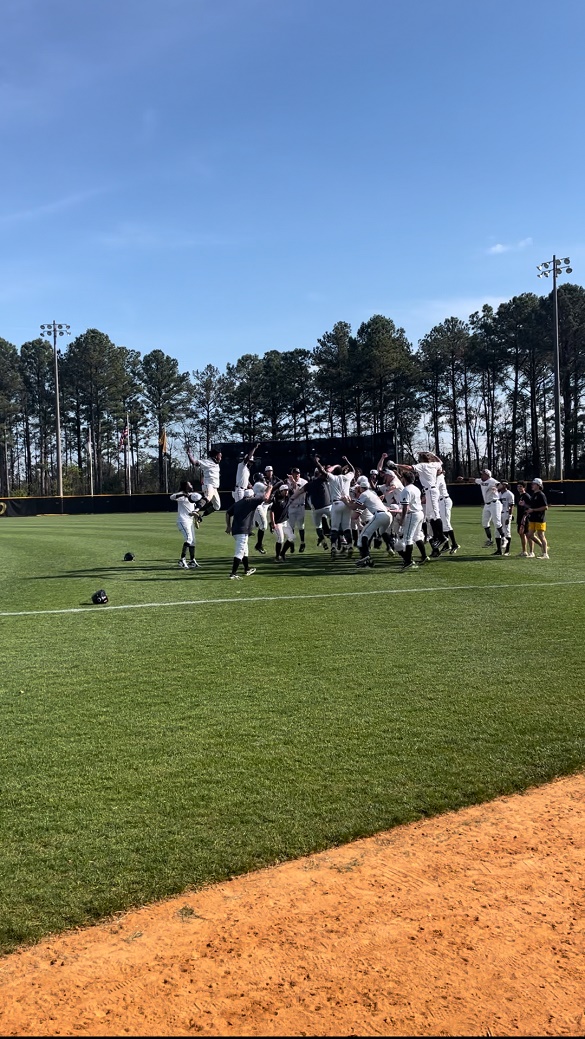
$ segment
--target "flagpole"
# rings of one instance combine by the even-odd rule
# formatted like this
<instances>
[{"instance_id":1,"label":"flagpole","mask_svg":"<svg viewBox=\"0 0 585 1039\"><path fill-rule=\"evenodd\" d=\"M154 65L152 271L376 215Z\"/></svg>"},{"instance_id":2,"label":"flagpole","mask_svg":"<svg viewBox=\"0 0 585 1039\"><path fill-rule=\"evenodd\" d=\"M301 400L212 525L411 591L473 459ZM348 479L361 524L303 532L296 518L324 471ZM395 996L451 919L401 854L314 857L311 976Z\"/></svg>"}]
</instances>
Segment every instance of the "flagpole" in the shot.
<instances>
[{"instance_id":1,"label":"flagpole","mask_svg":"<svg viewBox=\"0 0 585 1039\"><path fill-rule=\"evenodd\" d=\"M91 428L88 426L88 431L87 448L89 467L90 489L90 495L94 496L93 464L92 447L91 432Z\"/></svg>"}]
</instances>

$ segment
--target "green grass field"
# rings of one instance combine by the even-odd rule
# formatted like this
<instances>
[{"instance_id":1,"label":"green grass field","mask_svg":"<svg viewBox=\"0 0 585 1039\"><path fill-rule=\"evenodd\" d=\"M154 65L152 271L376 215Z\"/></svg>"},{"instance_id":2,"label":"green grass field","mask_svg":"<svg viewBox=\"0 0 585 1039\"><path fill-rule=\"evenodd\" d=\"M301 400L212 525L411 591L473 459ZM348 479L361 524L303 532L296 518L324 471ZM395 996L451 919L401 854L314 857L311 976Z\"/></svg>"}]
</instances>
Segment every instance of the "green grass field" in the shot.
<instances>
[{"instance_id":1,"label":"green grass field","mask_svg":"<svg viewBox=\"0 0 585 1039\"><path fill-rule=\"evenodd\" d=\"M552 560L494 559L483 544L479 507L453 513L462 552L405 575L380 552L375 570L360 572L347 559L332 563L308 533L308 551L277 568L270 555L254 559L258 574L239 582L227 581L233 546L218 515L205 521L198 535L200 572L176 569L180 540L173 515L0 519L0 707L2 715L2 810L0 814L0 949L9 949L55 930L96 920L105 914L416 819L522 788L580 768L585 762L583 610L585 588L584 511L558 508L548 515ZM104 586L110 598L109 607L88 606L91 593ZM137 555L133 563L121 562L128 549Z\"/></svg>"}]
</instances>

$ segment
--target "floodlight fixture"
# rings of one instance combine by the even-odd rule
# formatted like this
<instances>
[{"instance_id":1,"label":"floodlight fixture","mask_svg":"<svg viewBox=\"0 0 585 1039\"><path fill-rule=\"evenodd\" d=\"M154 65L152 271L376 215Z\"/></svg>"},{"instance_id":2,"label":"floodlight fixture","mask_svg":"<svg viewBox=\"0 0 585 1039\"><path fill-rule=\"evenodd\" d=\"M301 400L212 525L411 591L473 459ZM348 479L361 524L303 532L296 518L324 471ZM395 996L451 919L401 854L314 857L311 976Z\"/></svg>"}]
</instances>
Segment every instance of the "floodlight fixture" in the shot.
<instances>
[{"instance_id":1,"label":"floodlight fixture","mask_svg":"<svg viewBox=\"0 0 585 1039\"><path fill-rule=\"evenodd\" d=\"M66 334L70 335L70 325L62 323L57 324L53 319L52 323L47 322L40 326L41 336L47 339L53 339L55 390L56 448L58 496L61 500L61 508L63 503L63 480L61 446L61 434L59 388L59 379L58 362L60 354L57 350L57 337Z\"/></svg>"}]
</instances>

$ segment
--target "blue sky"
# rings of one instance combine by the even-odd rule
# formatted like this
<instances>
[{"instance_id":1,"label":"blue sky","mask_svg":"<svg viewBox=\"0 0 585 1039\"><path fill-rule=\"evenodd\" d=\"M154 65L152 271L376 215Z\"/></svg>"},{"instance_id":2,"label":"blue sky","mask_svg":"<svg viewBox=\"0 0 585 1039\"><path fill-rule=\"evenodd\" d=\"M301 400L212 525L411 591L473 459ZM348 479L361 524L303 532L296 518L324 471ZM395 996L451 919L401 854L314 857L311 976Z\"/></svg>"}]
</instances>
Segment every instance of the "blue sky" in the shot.
<instances>
[{"instance_id":1,"label":"blue sky","mask_svg":"<svg viewBox=\"0 0 585 1039\"><path fill-rule=\"evenodd\" d=\"M47 320L68 321L74 334L96 326L121 345L145 352L158 347L178 358L184 371L227 362L246 352L311 347L339 319L356 326L374 313L384 313L403 327L414 345L436 322L527 291L544 292L551 286L536 279L535 265L555 253L572 259L572 281L583 283L585 240L582 217L585 138L583 132L585 3L581 0L493 0L489 5L470 0L116 0L3 0L3 48L0 70L0 124L3 158L0 168L0 335L20 346Z\"/></svg>"}]
</instances>

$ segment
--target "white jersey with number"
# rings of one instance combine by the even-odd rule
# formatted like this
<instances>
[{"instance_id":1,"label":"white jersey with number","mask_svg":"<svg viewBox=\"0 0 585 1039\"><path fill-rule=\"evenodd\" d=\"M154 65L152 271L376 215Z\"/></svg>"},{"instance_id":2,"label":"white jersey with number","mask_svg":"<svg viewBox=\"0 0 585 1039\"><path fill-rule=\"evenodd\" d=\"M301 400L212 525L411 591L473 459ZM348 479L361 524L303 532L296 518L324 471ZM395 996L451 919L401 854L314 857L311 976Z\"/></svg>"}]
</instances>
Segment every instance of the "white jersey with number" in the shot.
<instances>
[{"instance_id":1,"label":"white jersey with number","mask_svg":"<svg viewBox=\"0 0 585 1039\"><path fill-rule=\"evenodd\" d=\"M509 515L513 509L515 502L514 493L508 489L500 493L500 500L502 504L502 510L503 514Z\"/></svg>"},{"instance_id":2,"label":"white jersey with number","mask_svg":"<svg viewBox=\"0 0 585 1039\"><path fill-rule=\"evenodd\" d=\"M178 504L178 522L190 522L197 509L195 504L200 501L202 496L195 491L186 496L181 492L170 494L170 499Z\"/></svg>"},{"instance_id":3,"label":"white jersey with number","mask_svg":"<svg viewBox=\"0 0 585 1039\"><path fill-rule=\"evenodd\" d=\"M499 481L492 477L491 477L486 480L482 480L481 478L476 478L475 483L480 487L485 504L490 505L499 500L498 489L497 491Z\"/></svg>"},{"instance_id":4,"label":"white jersey with number","mask_svg":"<svg viewBox=\"0 0 585 1039\"><path fill-rule=\"evenodd\" d=\"M410 484L403 487L400 498L400 505L402 506L407 505L407 513L423 513L423 510L421 500L421 494L418 488L414 484Z\"/></svg>"}]
</instances>

